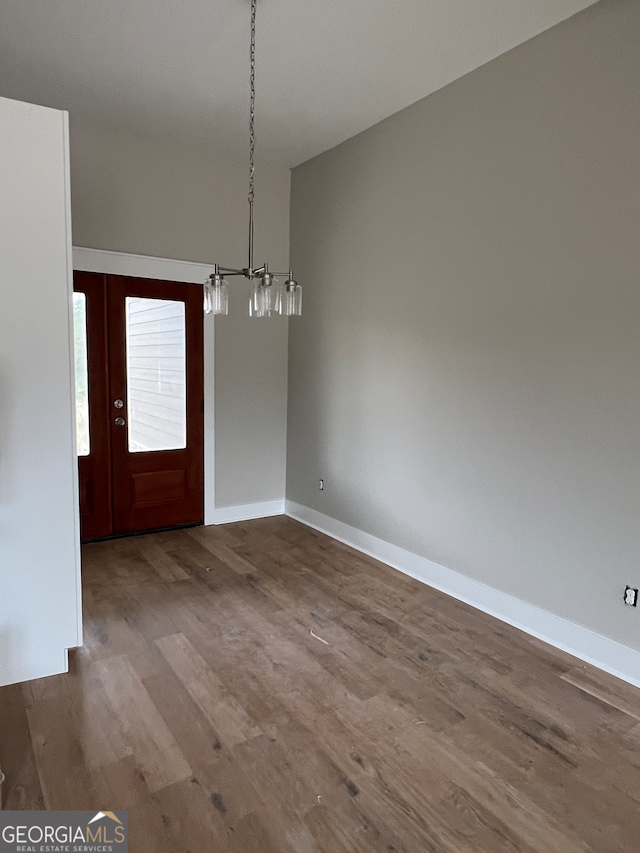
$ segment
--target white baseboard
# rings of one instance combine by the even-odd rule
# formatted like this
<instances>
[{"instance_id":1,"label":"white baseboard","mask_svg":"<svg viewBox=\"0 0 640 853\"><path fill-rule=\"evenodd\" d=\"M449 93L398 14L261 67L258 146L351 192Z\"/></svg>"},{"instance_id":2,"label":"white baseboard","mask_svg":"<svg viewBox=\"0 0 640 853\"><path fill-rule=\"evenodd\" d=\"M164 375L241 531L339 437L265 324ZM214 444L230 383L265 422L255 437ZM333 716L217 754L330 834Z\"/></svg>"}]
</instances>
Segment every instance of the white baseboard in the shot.
<instances>
[{"instance_id":1,"label":"white baseboard","mask_svg":"<svg viewBox=\"0 0 640 853\"><path fill-rule=\"evenodd\" d=\"M279 500L267 501L219 508L215 508L210 517L205 518L205 524L211 524L215 525L268 517L284 514L285 508L285 502L283 498Z\"/></svg>"},{"instance_id":2,"label":"white baseboard","mask_svg":"<svg viewBox=\"0 0 640 853\"><path fill-rule=\"evenodd\" d=\"M287 515L396 569L527 633L577 658L611 674L635 686L640 687L640 652L605 637L593 631L426 559L302 505L286 500L285 511Z\"/></svg>"}]
</instances>

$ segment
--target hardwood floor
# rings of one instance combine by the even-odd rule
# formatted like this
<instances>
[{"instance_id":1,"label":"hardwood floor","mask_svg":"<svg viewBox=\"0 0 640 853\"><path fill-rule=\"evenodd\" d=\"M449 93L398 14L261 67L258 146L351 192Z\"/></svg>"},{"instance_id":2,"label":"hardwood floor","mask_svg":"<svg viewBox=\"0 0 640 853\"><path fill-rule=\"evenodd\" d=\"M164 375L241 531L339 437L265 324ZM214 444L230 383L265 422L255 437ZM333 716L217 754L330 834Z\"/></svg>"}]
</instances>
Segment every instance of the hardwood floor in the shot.
<instances>
[{"instance_id":1,"label":"hardwood floor","mask_svg":"<svg viewBox=\"0 0 640 853\"><path fill-rule=\"evenodd\" d=\"M0 762L5 773L5 808L128 809L133 853L357 853L585 853L633 853L640 850L640 692L289 519L280 518L90 544L84 548L85 647L70 653L70 674L0 689Z\"/></svg>"}]
</instances>

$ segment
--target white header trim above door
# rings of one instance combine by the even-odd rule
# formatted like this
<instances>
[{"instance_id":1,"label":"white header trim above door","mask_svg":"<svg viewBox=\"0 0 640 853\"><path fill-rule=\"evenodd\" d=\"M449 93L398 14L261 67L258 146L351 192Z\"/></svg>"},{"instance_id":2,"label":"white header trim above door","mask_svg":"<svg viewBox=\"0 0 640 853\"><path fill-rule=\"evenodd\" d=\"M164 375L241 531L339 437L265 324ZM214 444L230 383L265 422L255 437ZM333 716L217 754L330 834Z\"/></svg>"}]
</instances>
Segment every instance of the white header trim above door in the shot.
<instances>
[{"instance_id":1,"label":"white header trim above door","mask_svg":"<svg viewBox=\"0 0 640 853\"><path fill-rule=\"evenodd\" d=\"M107 274L191 283L203 283L213 269L213 264L205 264L174 259L160 258L149 256L116 252L112 251L79 247L73 247L73 266L74 270Z\"/></svg>"}]
</instances>

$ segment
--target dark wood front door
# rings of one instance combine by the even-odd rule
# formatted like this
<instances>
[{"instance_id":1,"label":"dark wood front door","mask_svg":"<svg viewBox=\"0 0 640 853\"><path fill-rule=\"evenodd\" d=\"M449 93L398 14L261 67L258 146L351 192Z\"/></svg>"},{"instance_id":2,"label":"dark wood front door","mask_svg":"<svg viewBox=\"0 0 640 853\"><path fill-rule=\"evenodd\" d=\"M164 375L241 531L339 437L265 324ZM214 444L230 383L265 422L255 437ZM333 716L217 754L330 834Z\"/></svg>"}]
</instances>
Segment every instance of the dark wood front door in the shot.
<instances>
[{"instance_id":1,"label":"dark wood front door","mask_svg":"<svg viewBox=\"0 0 640 853\"><path fill-rule=\"evenodd\" d=\"M76 327L76 378L78 405L78 433L82 539L95 538L203 522L203 337L202 294L197 285L77 272L75 276L75 301L84 300L86 339L86 402L83 396L82 345L78 327L82 328L81 306L74 304Z\"/></svg>"}]
</instances>

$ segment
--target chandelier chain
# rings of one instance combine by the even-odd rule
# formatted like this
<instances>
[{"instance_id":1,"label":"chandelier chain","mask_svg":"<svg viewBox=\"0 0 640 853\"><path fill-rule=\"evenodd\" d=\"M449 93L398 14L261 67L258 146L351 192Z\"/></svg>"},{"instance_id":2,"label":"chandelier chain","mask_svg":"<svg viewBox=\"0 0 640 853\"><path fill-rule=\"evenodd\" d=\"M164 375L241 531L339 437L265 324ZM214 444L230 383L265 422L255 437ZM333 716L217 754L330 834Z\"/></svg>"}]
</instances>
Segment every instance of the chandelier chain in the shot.
<instances>
[{"instance_id":1,"label":"chandelier chain","mask_svg":"<svg viewBox=\"0 0 640 853\"><path fill-rule=\"evenodd\" d=\"M204 310L206 314L223 315L229 314L228 284L224 276L242 276L253 283L249 306L249 315L257 317L269 317L274 311L285 316L301 315L301 286L293 279L293 272L275 272L269 268L266 262L259 267L254 266L254 190L256 141L255 136L255 100L256 90L255 83L256 61L256 18L257 0L250 0L251 6L250 33L250 101L249 124L249 188L248 195L249 217L248 240L248 265L240 269L214 265L214 271L205 282L204 301ZM278 286L277 279L287 279Z\"/></svg>"},{"instance_id":2,"label":"chandelier chain","mask_svg":"<svg viewBox=\"0 0 640 853\"><path fill-rule=\"evenodd\" d=\"M255 40L256 6L257 0L251 0L251 30L250 53L250 117L249 173L249 192L248 199L251 205L254 200L255 149Z\"/></svg>"}]
</instances>

